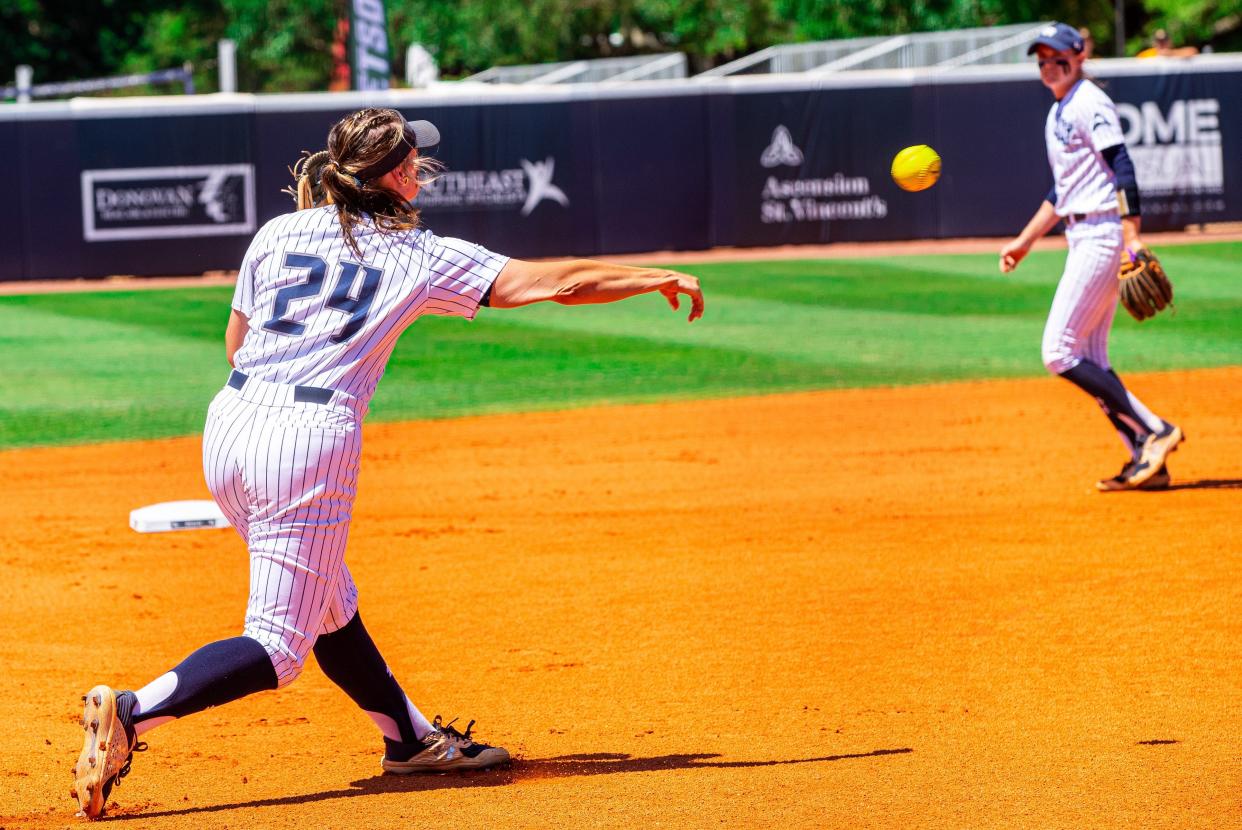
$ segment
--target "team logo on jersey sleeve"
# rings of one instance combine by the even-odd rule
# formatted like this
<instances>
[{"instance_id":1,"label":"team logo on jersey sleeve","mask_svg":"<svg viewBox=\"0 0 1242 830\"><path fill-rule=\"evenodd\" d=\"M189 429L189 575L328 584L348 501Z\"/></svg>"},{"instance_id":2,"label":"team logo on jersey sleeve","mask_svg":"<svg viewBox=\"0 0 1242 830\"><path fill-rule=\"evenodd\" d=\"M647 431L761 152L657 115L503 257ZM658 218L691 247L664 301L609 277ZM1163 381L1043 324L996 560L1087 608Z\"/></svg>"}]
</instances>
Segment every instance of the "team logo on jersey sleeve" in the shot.
<instances>
[{"instance_id":1,"label":"team logo on jersey sleeve","mask_svg":"<svg viewBox=\"0 0 1242 830\"><path fill-rule=\"evenodd\" d=\"M230 164L82 171L81 179L84 238L88 241L128 240L251 234L255 229L255 202L252 164Z\"/></svg>"},{"instance_id":2,"label":"team logo on jersey sleeve","mask_svg":"<svg viewBox=\"0 0 1242 830\"><path fill-rule=\"evenodd\" d=\"M1066 148L1071 148L1076 146L1082 142L1076 140L1077 137L1072 122L1060 119L1057 119L1054 129L1054 135L1061 145Z\"/></svg>"}]
</instances>

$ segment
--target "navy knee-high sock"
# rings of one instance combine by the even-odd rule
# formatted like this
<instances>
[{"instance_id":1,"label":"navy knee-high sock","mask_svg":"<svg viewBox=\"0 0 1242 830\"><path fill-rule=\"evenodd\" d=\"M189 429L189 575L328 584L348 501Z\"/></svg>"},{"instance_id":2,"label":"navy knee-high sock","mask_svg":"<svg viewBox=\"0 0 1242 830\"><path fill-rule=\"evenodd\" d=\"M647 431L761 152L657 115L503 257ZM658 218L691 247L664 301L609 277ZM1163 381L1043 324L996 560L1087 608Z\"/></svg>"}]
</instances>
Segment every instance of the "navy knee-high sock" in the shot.
<instances>
[{"instance_id":1,"label":"navy knee-high sock","mask_svg":"<svg viewBox=\"0 0 1242 830\"><path fill-rule=\"evenodd\" d=\"M180 717L229 702L259 691L278 688L277 677L267 650L257 641L249 637L240 636L207 644L189 655L170 672L177 677L175 688L168 697L135 716L135 723L162 717Z\"/></svg>"},{"instance_id":2,"label":"navy knee-high sock","mask_svg":"<svg viewBox=\"0 0 1242 830\"><path fill-rule=\"evenodd\" d=\"M1139 433L1126 422L1117 417L1114 413L1105 410L1105 414L1115 429L1122 437L1130 452L1133 459L1137 460L1140 456L1147 433Z\"/></svg>"},{"instance_id":3,"label":"navy knee-high sock","mask_svg":"<svg viewBox=\"0 0 1242 830\"><path fill-rule=\"evenodd\" d=\"M1110 370L1106 370L1091 361L1083 359L1075 366L1061 373L1062 377L1073 383L1098 401L1114 426L1132 446L1140 447L1149 433L1142 418L1134 410L1124 386L1119 377Z\"/></svg>"},{"instance_id":4,"label":"navy knee-high sock","mask_svg":"<svg viewBox=\"0 0 1242 830\"><path fill-rule=\"evenodd\" d=\"M406 702L406 695L394 677L362 622L360 614L356 613L352 620L339 630L319 636L313 649L317 660L325 675L343 690L364 711L386 716L394 722L399 732L401 742L414 744L418 741Z\"/></svg>"}]
</instances>

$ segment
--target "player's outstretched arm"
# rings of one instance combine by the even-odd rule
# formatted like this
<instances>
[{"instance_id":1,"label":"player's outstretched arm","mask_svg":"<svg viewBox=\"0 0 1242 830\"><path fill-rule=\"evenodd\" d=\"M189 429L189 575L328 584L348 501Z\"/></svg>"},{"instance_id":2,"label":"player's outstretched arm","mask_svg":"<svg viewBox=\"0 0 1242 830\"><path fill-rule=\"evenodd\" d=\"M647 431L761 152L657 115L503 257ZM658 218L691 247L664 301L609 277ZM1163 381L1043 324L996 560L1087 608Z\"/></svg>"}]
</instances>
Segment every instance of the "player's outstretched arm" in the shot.
<instances>
[{"instance_id":1,"label":"player's outstretched arm","mask_svg":"<svg viewBox=\"0 0 1242 830\"><path fill-rule=\"evenodd\" d=\"M999 267L1002 273L1008 273L1016 268L1019 262L1026 256L1034 242L1046 235L1059 220L1052 203L1045 200L1020 234L1005 246L1000 253Z\"/></svg>"},{"instance_id":2,"label":"player's outstretched arm","mask_svg":"<svg viewBox=\"0 0 1242 830\"><path fill-rule=\"evenodd\" d=\"M609 303L646 293L661 292L674 310L680 307L680 294L690 298L691 308L688 320L692 322L702 316L705 305L698 278L682 273L668 270L623 266L583 259L560 262L533 262L511 259L502 270L492 288L489 305L496 308L510 308L546 301L569 305Z\"/></svg>"}]
</instances>

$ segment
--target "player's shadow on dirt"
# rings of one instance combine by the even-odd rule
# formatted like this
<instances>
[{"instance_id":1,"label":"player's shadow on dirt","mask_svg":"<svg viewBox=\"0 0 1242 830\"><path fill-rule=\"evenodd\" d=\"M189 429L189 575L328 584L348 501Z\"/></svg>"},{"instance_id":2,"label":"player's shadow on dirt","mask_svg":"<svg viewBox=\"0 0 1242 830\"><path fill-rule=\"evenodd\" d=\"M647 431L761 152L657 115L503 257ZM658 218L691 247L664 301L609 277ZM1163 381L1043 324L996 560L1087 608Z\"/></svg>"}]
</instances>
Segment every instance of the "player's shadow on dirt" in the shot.
<instances>
[{"instance_id":1,"label":"player's shadow on dirt","mask_svg":"<svg viewBox=\"0 0 1242 830\"><path fill-rule=\"evenodd\" d=\"M1166 491L1209 489L1242 489L1242 479L1202 479L1193 481L1179 481L1170 484Z\"/></svg>"},{"instance_id":2,"label":"player's shadow on dirt","mask_svg":"<svg viewBox=\"0 0 1242 830\"><path fill-rule=\"evenodd\" d=\"M377 794L427 791L445 789L506 786L522 781L667 770L740 768L828 762L912 753L912 748L877 749L869 752L782 760L744 761L715 761L721 755L713 753L677 754L640 758L624 754L606 753L567 755L544 759L516 759L509 767L487 771L405 776L379 775L351 782L350 788L234 803L199 806L172 810L139 812L111 816L112 821L147 820L161 817L211 813L239 809L286 806Z\"/></svg>"}]
</instances>

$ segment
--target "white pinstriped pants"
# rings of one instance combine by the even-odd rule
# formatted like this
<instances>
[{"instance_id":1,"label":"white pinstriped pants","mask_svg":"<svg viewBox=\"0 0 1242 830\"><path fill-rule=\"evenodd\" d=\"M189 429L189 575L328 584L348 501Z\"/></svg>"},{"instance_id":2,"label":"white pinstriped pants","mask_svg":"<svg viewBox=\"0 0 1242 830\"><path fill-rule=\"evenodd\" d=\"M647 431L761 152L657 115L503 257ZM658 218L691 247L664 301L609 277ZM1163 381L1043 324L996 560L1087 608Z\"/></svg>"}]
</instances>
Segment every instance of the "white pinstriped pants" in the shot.
<instances>
[{"instance_id":1,"label":"white pinstriped pants","mask_svg":"<svg viewBox=\"0 0 1242 830\"><path fill-rule=\"evenodd\" d=\"M361 412L339 393L329 405L293 401L293 386L259 382L251 377L240 391L226 386L210 405L203 440L204 473L210 492L250 550L250 584L244 634L260 642L270 655L281 687L297 677L318 636L341 629L357 612L357 590L343 560L355 496L361 445Z\"/></svg>"},{"instance_id":2,"label":"white pinstriped pants","mask_svg":"<svg viewBox=\"0 0 1242 830\"><path fill-rule=\"evenodd\" d=\"M1118 283L1117 274L1124 245L1120 219L1115 213L1087 217L1066 229L1069 250L1063 274L1057 288L1043 335L1042 360L1051 373L1061 374L1086 359L1106 370L1111 366L1108 357L1108 338L1118 303Z\"/></svg>"}]
</instances>

